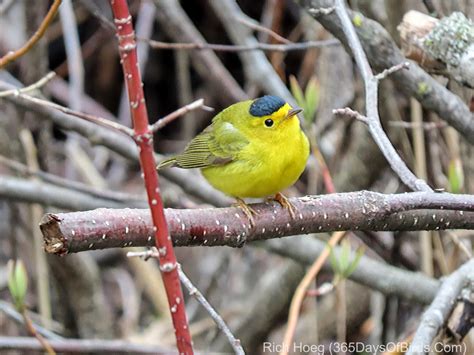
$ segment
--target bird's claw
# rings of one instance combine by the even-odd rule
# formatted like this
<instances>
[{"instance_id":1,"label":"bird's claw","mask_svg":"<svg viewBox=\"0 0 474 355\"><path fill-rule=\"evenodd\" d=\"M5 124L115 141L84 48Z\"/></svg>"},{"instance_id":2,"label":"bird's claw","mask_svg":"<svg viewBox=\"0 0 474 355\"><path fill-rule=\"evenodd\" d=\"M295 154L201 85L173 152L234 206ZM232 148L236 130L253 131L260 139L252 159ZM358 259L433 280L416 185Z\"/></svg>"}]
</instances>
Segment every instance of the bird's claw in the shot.
<instances>
[{"instance_id":1,"label":"bird's claw","mask_svg":"<svg viewBox=\"0 0 474 355\"><path fill-rule=\"evenodd\" d=\"M273 200L277 201L283 208L287 209L289 213L291 218L294 219L296 218L296 207L289 201L287 197L280 193L278 193L274 196Z\"/></svg>"},{"instance_id":2,"label":"bird's claw","mask_svg":"<svg viewBox=\"0 0 474 355\"><path fill-rule=\"evenodd\" d=\"M258 212L247 204L246 205L245 201L239 198L236 198L236 201L235 206L241 209L248 219L252 228L256 225L255 224L254 216L258 215Z\"/></svg>"}]
</instances>

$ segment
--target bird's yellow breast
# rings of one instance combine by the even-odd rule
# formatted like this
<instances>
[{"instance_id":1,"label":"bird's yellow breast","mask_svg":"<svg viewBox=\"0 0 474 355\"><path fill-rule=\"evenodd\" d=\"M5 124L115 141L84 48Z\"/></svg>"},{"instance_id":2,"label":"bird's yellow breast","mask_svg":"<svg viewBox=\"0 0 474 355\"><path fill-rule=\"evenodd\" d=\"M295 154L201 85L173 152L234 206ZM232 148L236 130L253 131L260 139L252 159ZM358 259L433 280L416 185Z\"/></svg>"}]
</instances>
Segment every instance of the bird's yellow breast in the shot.
<instances>
[{"instance_id":1,"label":"bird's yellow breast","mask_svg":"<svg viewBox=\"0 0 474 355\"><path fill-rule=\"evenodd\" d=\"M281 126L269 135L259 137L258 133L246 132L247 135L252 135L249 140L250 143L241 150L233 161L225 165L202 168L202 173L211 185L217 189L233 197L248 198L259 198L273 195L285 189L295 183L304 170L309 154L309 144L307 138L301 129L298 118L294 116L281 123Z\"/></svg>"}]
</instances>

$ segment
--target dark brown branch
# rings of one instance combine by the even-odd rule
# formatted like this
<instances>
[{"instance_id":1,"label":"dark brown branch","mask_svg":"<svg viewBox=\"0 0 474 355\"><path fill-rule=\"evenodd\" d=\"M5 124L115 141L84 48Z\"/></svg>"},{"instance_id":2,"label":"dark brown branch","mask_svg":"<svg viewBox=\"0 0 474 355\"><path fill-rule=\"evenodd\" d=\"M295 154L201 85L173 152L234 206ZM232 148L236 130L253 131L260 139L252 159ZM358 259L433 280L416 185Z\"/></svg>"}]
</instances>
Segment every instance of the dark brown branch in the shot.
<instances>
[{"instance_id":1,"label":"dark brown branch","mask_svg":"<svg viewBox=\"0 0 474 355\"><path fill-rule=\"evenodd\" d=\"M166 213L171 235L176 246L193 246L197 245L210 246L225 245L235 247L241 247L247 242L293 235L344 230L407 230L474 229L474 196L443 193L415 193L388 195L367 191L316 196L308 196L291 200L299 212L294 220L275 202L257 204L252 206L259 214L255 218L255 227L251 228L247 219L239 208L204 209L187 210L167 209ZM153 229L148 210L127 209L123 210L98 209L93 211L53 214L46 214L41 223L46 249L49 253L64 254L87 250L129 246L153 246Z\"/></svg>"}]
</instances>

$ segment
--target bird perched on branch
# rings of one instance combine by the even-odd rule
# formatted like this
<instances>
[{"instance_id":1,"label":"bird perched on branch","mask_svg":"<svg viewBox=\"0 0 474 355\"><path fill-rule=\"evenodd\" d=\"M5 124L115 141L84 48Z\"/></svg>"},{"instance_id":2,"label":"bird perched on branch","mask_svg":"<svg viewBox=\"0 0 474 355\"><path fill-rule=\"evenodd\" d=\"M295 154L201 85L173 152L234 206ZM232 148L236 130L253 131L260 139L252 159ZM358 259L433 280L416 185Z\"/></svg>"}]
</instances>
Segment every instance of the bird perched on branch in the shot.
<instances>
[{"instance_id":1,"label":"bird perched on branch","mask_svg":"<svg viewBox=\"0 0 474 355\"><path fill-rule=\"evenodd\" d=\"M297 115L302 109L293 107L277 96L264 96L260 98L236 103L222 111L213 118L212 123L199 134L188 144L183 153L160 162L157 168L176 167L187 169L200 168L203 175L213 187L237 199L237 204L245 213L253 225L253 215L257 213L241 199L244 198L259 198L271 196L289 211L290 215L294 218L296 209L280 192L295 183L304 170L309 154L309 142L302 130Z\"/></svg>"}]
</instances>

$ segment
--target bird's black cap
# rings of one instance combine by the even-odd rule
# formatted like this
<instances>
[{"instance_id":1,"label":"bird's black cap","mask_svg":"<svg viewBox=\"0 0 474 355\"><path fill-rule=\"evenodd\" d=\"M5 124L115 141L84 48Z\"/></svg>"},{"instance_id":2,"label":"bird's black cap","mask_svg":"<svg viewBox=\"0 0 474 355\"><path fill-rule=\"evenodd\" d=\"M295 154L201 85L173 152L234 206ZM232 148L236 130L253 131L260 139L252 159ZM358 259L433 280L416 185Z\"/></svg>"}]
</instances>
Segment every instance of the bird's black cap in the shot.
<instances>
[{"instance_id":1,"label":"bird's black cap","mask_svg":"<svg viewBox=\"0 0 474 355\"><path fill-rule=\"evenodd\" d=\"M259 117L270 115L275 112L282 107L285 103L285 101L279 97L275 96L267 95L253 101L250 107L249 112L252 116Z\"/></svg>"}]
</instances>

